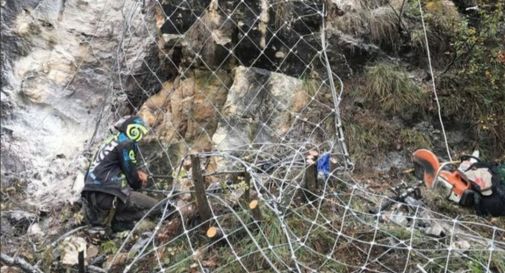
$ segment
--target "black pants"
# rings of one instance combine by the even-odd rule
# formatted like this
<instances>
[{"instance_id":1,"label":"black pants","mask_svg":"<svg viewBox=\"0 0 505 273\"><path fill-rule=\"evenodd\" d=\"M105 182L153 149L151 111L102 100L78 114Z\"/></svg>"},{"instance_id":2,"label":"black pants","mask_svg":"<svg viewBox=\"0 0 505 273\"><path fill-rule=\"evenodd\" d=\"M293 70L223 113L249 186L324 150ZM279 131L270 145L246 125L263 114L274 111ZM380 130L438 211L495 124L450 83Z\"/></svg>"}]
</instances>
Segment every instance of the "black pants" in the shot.
<instances>
[{"instance_id":1,"label":"black pants","mask_svg":"<svg viewBox=\"0 0 505 273\"><path fill-rule=\"evenodd\" d=\"M116 199L115 204L116 208L111 222L112 228L120 226L126 229L132 226L134 221L140 220L146 213L158 203L158 200L141 193L132 191L124 204L120 199ZM89 223L93 226L107 226L111 212L115 196L100 192L83 192L83 198L86 208L86 217ZM163 206L159 205L150 214L149 216L157 216L161 214Z\"/></svg>"}]
</instances>

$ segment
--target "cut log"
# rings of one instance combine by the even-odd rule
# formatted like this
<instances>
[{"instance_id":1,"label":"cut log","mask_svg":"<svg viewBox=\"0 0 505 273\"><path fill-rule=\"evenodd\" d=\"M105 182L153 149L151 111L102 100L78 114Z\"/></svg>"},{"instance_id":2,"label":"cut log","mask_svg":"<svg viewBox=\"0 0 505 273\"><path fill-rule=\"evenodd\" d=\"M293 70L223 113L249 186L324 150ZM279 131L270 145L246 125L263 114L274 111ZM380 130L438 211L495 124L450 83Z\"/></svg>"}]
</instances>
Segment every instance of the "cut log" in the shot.
<instances>
[{"instance_id":1,"label":"cut log","mask_svg":"<svg viewBox=\"0 0 505 273\"><path fill-rule=\"evenodd\" d=\"M261 221L262 217L261 212L259 208L259 201L257 200L252 200L249 204L249 208L250 208L254 219L258 222Z\"/></svg>"},{"instance_id":2,"label":"cut log","mask_svg":"<svg viewBox=\"0 0 505 273\"><path fill-rule=\"evenodd\" d=\"M208 238L214 239L222 237L222 233L220 229L216 227L212 226L207 230L206 234Z\"/></svg>"},{"instance_id":3,"label":"cut log","mask_svg":"<svg viewBox=\"0 0 505 273\"><path fill-rule=\"evenodd\" d=\"M315 199L317 191L317 169L316 164L312 164L307 167L305 174L305 186L308 191L309 192L305 195L308 197L309 201Z\"/></svg>"}]
</instances>

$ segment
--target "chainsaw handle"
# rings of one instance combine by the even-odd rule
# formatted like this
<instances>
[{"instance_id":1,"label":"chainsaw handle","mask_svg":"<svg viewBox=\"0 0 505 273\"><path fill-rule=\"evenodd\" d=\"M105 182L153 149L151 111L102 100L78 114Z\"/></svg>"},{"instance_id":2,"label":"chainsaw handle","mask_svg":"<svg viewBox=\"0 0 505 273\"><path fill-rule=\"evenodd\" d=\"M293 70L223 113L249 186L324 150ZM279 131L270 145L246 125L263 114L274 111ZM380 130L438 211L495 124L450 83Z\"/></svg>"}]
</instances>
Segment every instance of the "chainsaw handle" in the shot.
<instances>
[{"instance_id":1,"label":"chainsaw handle","mask_svg":"<svg viewBox=\"0 0 505 273\"><path fill-rule=\"evenodd\" d=\"M460 161L449 161L441 164L437 171L432 184L431 187L431 188L435 188L437 184L438 180L438 179L443 168L449 165L454 164L460 163Z\"/></svg>"},{"instance_id":2,"label":"chainsaw handle","mask_svg":"<svg viewBox=\"0 0 505 273\"><path fill-rule=\"evenodd\" d=\"M462 155L460 158L460 160L461 162L467 160L474 159L478 162L479 162L483 161L479 158L475 156L471 155Z\"/></svg>"}]
</instances>

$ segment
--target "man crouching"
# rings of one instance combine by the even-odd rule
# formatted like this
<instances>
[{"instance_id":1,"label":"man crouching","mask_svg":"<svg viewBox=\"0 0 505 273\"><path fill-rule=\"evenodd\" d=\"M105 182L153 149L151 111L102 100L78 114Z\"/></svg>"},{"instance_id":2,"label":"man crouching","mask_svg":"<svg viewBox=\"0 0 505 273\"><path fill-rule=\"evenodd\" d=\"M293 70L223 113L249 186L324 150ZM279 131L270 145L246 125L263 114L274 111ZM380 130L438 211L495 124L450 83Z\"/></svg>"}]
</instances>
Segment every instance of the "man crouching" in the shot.
<instances>
[{"instance_id":1,"label":"man crouching","mask_svg":"<svg viewBox=\"0 0 505 273\"><path fill-rule=\"evenodd\" d=\"M86 217L90 225L110 228L115 232L133 228L135 221L139 220L152 208L159 202L155 199L135 191L147 185L148 175L137 168L138 143L148 131L142 118L135 116L125 116L113 126L118 132L109 137L96 154L85 176L85 185L81 194L86 211Z\"/></svg>"}]
</instances>

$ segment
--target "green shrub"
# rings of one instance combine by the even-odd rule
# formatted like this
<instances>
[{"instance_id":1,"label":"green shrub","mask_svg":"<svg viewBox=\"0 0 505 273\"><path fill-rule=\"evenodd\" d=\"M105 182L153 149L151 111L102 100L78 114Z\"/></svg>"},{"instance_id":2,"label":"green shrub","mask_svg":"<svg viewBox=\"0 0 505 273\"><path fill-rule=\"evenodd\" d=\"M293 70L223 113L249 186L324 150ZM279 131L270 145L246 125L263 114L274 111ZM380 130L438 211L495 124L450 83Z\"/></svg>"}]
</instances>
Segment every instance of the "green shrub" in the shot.
<instances>
[{"instance_id":1,"label":"green shrub","mask_svg":"<svg viewBox=\"0 0 505 273\"><path fill-rule=\"evenodd\" d=\"M478 24L474 27L462 22L456 30L456 36L453 41L455 62L452 69L440 78L442 92L447 94L441 98L445 116L453 120L463 121L472 125L469 129L474 138L478 142L481 149L488 150L492 156L501 156L505 151L505 143L503 139L505 135L505 43L504 24L505 18L503 4L497 3L481 10Z\"/></svg>"}]
</instances>

